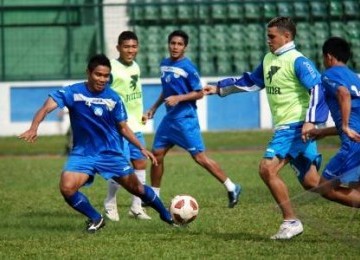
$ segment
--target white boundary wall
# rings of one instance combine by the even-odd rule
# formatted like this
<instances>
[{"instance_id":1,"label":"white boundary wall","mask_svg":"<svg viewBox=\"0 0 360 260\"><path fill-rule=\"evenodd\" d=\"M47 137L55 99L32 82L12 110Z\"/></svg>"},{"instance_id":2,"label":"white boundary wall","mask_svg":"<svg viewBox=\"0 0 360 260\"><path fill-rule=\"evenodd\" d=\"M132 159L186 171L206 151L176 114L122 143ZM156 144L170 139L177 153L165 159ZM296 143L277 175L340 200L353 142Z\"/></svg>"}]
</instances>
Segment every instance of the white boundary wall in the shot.
<instances>
[{"instance_id":1,"label":"white boundary wall","mask_svg":"<svg viewBox=\"0 0 360 260\"><path fill-rule=\"evenodd\" d=\"M11 88L32 87L36 88L43 87L52 87L67 86L81 80L74 80L72 81L43 81L21 82L10 82L0 83L0 88L2 91L2 95L0 95L0 136L8 136L17 135L29 128L31 122L12 122L10 117L11 113L11 99L10 92ZM40 125L38 134L42 135L50 135L65 134L69 126L69 122L65 116L66 120L55 122L44 122ZM260 128L271 128L272 126L271 115L269 110L265 91L260 91ZM207 97L205 97L197 102L200 125L202 131L207 131ZM143 79L142 81L143 87L149 84L156 84L160 85L160 79ZM154 126L152 121L150 120L146 128L145 132L150 133L154 132ZM215 82L215 78L203 78L202 80L204 85L208 82ZM39 109L45 100L38 100L38 105Z\"/></svg>"}]
</instances>

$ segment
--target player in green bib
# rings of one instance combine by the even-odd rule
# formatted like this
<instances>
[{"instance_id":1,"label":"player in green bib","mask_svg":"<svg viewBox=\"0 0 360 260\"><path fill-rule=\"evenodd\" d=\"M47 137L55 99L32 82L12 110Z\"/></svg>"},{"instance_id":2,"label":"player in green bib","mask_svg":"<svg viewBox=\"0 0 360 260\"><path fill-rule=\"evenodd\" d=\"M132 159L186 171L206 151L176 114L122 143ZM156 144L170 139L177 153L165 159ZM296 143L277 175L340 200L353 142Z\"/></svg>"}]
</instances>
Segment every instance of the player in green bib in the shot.
<instances>
[{"instance_id":1,"label":"player in green bib","mask_svg":"<svg viewBox=\"0 0 360 260\"><path fill-rule=\"evenodd\" d=\"M112 68L110 81L111 87L121 98L125 106L127 112L128 118L127 122L130 128L145 148L145 142L143 134L144 127L143 108L143 96L142 87L140 81L140 69L138 65L134 60L138 51L138 39L136 33L129 31L124 31L119 35L117 49L119 53L119 58L110 60ZM123 150L128 158L131 162L137 176L141 183L145 184L146 176L146 159L139 149L124 139L122 141ZM120 186L115 182L111 180L108 183L108 193L104 202L105 212L106 216L111 220L115 221L119 221L119 217L117 207L116 194ZM139 197L133 196L131 206L128 212L129 216L144 220L151 219L144 210L141 205L142 201Z\"/></svg>"},{"instance_id":2,"label":"player in green bib","mask_svg":"<svg viewBox=\"0 0 360 260\"><path fill-rule=\"evenodd\" d=\"M305 189L316 189L319 182L318 170L321 162L321 156L317 151L316 142L307 139L305 135L307 130L314 128L316 124L326 122L329 112L328 108L324 100L320 76L312 62L295 49L294 39L296 34L296 26L289 17L278 17L271 20L267 25L267 41L270 51L265 56L261 64L251 73L245 73L239 78L229 78L219 81L217 86L206 86L204 90L206 94L217 94L224 96L235 93L254 91L265 89L272 114L275 130L272 140L270 141L259 166L259 174L271 192L282 212L283 220L279 230L271 239L289 239L303 232L303 226L301 222L296 216L291 204L289 193L286 185L278 173L288 162L295 171L299 181Z\"/></svg>"}]
</instances>

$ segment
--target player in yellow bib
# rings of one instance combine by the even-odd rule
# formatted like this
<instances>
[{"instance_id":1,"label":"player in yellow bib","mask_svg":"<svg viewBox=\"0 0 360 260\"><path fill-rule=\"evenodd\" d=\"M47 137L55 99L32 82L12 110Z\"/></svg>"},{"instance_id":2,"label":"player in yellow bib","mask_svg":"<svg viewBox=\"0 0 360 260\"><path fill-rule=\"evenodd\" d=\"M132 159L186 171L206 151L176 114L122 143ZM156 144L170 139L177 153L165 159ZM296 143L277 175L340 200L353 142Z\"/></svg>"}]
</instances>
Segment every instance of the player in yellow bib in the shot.
<instances>
[{"instance_id":1,"label":"player in yellow bib","mask_svg":"<svg viewBox=\"0 0 360 260\"><path fill-rule=\"evenodd\" d=\"M119 53L119 58L110 60L112 68L110 81L112 89L121 97L126 109L128 117L128 125L145 148L145 142L143 134L144 125L143 110L143 97L142 87L140 81L140 69L138 65L134 60L138 51L138 39L136 33L129 31L124 31L119 35L117 49ZM123 138L123 149L127 157L131 162L137 176L141 183L145 184L146 176L146 159L140 150ZM115 182L111 180L108 183L108 193L104 202L105 212L106 216L111 220L116 221L120 220L117 208L116 194L120 186ZM128 215L140 219L151 219L144 210L141 205L141 199L133 195L131 206Z\"/></svg>"},{"instance_id":2,"label":"player in yellow bib","mask_svg":"<svg viewBox=\"0 0 360 260\"><path fill-rule=\"evenodd\" d=\"M308 190L316 189L320 179L317 171L320 167L321 157L317 150L316 142L307 139L305 133L317 124L325 122L328 116L329 111L324 99L324 94L321 88L321 82L320 75L311 61L296 50L294 40L296 33L296 26L289 17L278 17L271 20L267 25L267 41L270 51L264 57L260 65L252 73L245 73L239 78L229 78L219 81L217 86L206 86L204 90L206 94L218 94L223 97L230 94L235 93L264 90L265 88L273 119L275 128L274 134L267 147L259 166L259 174L273 196L282 212L283 220L279 230L271 239L289 239L302 233L303 229L302 223L297 217L292 207L288 189L279 172L286 164L290 164L295 171L299 181L304 188Z\"/></svg>"}]
</instances>

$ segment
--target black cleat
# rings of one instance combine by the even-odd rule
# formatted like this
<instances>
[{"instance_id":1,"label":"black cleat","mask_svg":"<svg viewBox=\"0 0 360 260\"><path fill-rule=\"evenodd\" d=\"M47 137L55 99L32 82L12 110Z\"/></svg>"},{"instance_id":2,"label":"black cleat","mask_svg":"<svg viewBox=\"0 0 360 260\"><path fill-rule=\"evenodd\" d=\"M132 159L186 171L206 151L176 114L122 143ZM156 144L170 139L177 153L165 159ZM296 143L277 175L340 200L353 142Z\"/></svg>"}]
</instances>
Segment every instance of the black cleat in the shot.
<instances>
[{"instance_id":1,"label":"black cleat","mask_svg":"<svg viewBox=\"0 0 360 260\"><path fill-rule=\"evenodd\" d=\"M98 221L90 221L92 220L87 221L87 231L91 233L93 233L97 231L105 226L105 220L102 216Z\"/></svg>"}]
</instances>

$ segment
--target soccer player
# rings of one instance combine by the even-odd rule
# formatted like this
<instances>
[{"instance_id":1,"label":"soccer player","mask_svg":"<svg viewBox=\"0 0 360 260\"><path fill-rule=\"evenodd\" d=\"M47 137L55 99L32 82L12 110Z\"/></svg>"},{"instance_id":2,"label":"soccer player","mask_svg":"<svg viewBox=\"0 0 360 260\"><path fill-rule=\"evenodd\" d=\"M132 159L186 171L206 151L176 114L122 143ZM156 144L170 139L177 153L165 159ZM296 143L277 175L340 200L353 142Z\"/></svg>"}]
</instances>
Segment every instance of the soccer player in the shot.
<instances>
[{"instance_id":1,"label":"soccer player","mask_svg":"<svg viewBox=\"0 0 360 260\"><path fill-rule=\"evenodd\" d=\"M189 59L184 56L186 48L188 44L189 38L185 32L178 30L168 35L168 49L170 57L163 60L160 65L161 75L162 91L158 99L146 114L148 118L152 118L160 105L164 102L167 112L155 134L152 151L156 158L158 163L151 166L151 181L152 187L159 197L161 180L164 172L164 158L169 150L175 145L177 145L188 151L196 162L205 169L224 185L228 192L229 208L233 208L237 203L240 195L241 189L240 184L234 184L226 175L217 162L209 158L205 153L205 148L201 134L197 113L196 100L203 98L202 86L199 75L195 67Z\"/></svg>"},{"instance_id":2,"label":"soccer player","mask_svg":"<svg viewBox=\"0 0 360 260\"><path fill-rule=\"evenodd\" d=\"M307 132L307 138L321 138L330 135L339 135L341 142L341 146L337 153L332 157L324 169L320 181L319 188L321 195L330 200L352 207L360 207L360 191L357 189L360 181L360 87L360 81L359 76L348 68L346 64L350 57L351 51L348 42L341 38L337 37L332 37L324 42L322 49L323 55L323 61L326 69L321 78L325 92L325 98L336 126L328 128L313 129ZM348 184L348 188L343 186Z\"/></svg>"},{"instance_id":3,"label":"soccer player","mask_svg":"<svg viewBox=\"0 0 360 260\"><path fill-rule=\"evenodd\" d=\"M152 160L156 164L156 160L152 153L146 150L136 137L127 124L127 114L119 95L111 89L108 84L111 69L110 60L104 55L100 54L92 57L88 63L87 70L87 81L77 83L51 93L43 105L36 113L29 129L18 137L28 142L34 142L37 138L37 129L48 113L59 107L68 107L70 119L73 132L73 148L63 169L60 180L60 191L66 202L74 209L89 218L87 231L94 232L105 226L104 218L90 203L87 197L79 191L81 187L92 183L96 173L107 179L113 179L131 193L138 196L160 213L160 218L170 224L174 224L169 212L151 188L141 184L136 176L132 167L121 149L121 138L124 137L141 151L144 156Z\"/></svg>"},{"instance_id":4,"label":"soccer player","mask_svg":"<svg viewBox=\"0 0 360 260\"><path fill-rule=\"evenodd\" d=\"M271 239L289 239L303 232L303 226L301 222L296 216L292 207L287 186L278 173L288 162L295 170L299 181L305 189L312 189L317 187L319 180L317 170L320 166L321 158L317 151L317 146L314 141L306 140L305 133L308 129L313 129L315 124L325 122L328 115L328 109L323 98L323 93L320 86L321 81L320 75L311 61L302 55L295 47L294 40L296 33L296 26L289 17L278 17L271 20L267 25L267 41L270 51L264 57L260 65L251 73L245 73L239 78L230 78L219 81L217 86L208 85L204 89L205 94L218 94L223 97L232 93L252 91L258 91L265 88L267 95L275 127L275 132L264 154L259 166L259 173L282 211L283 221L279 230Z\"/></svg>"},{"instance_id":5,"label":"soccer player","mask_svg":"<svg viewBox=\"0 0 360 260\"><path fill-rule=\"evenodd\" d=\"M138 65L134 60L138 51L138 37L134 32L128 31L124 31L119 35L117 49L119 53L119 58L111 60L111 87L121 98L125 106L128 116L128 125L145 148L145 142L143 134L144 123L145 117L143 117L143 96L142 87L140 81L140 69ZM138 148L123 138L123 149L131 162L136 175L141 183L145 185L146 179L146 158ZM105 213L108 218L113 221L119 221L119 216L117 208L116 193L120 186L113 180L108 180L108 193L104 203ZM132 203L129 212L129 216L144 220L151 219L145 212L141 205L141 199L136 196L132 196Z\"/></svg>"}]
</instances>

